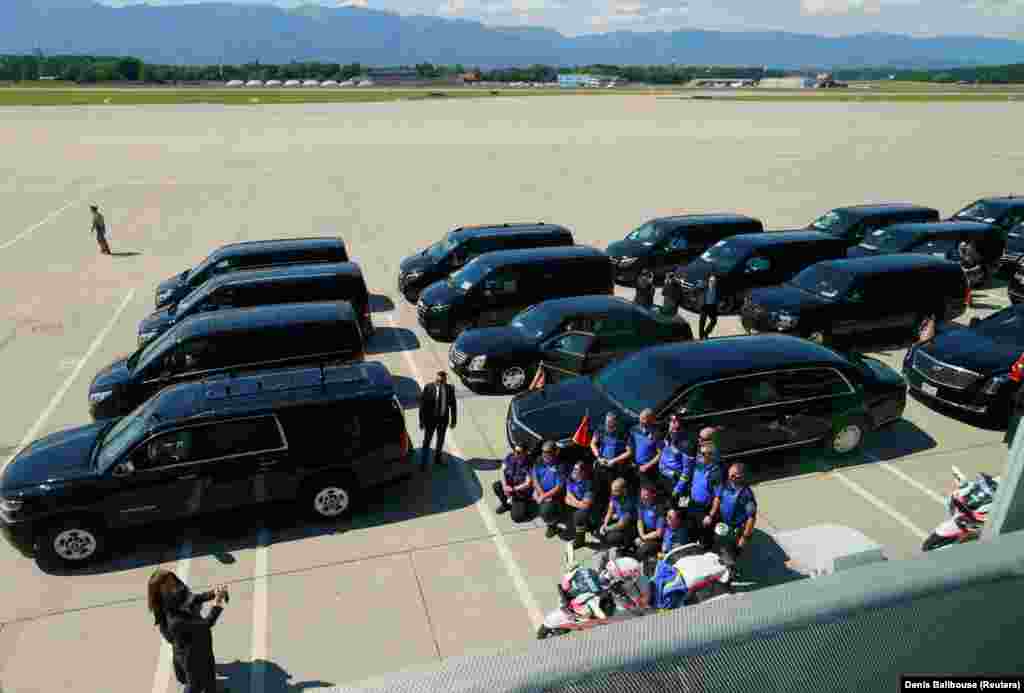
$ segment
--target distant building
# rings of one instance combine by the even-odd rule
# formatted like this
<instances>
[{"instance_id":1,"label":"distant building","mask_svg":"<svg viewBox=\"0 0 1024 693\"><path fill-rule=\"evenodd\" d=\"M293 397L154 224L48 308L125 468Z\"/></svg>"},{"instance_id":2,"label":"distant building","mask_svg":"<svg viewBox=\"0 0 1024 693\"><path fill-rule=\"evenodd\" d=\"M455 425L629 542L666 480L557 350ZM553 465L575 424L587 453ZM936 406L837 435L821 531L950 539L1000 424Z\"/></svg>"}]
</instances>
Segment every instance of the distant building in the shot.
<instances>
[{"instance_id":1,"label":"distant building","mask_svg":"<svg viewBox=\"0 0 1024 693\"><path fill-rule=\"evenodd\" d=\"M761 88L784 89L806 89L813 88L816 84L816 79L800 76L798 77L770 78L761 79L758 86Z\"/></svg>"},{"instance_id":2,"label":"distant building","mask_svg":"<svg viewBox=\"0 0 1024 693\"><path fill-rule=\"evenodd\" d=\"M599 87L601 83L611 81L609 78L586 74L558 74L558 86L564 88L592 88Z\"/></svg>"},{"instance_id":3,"label":"distant building","mask_svg":"<svg viewBox=\"0 0 1024 693\"><path fill-rule=\"evenodd\" d=\"M412 68L370 68L365 73L364 78L376 84L394 84L411 82L415 82L421 79L416 70Z\"/></svg>"}]
</instances>

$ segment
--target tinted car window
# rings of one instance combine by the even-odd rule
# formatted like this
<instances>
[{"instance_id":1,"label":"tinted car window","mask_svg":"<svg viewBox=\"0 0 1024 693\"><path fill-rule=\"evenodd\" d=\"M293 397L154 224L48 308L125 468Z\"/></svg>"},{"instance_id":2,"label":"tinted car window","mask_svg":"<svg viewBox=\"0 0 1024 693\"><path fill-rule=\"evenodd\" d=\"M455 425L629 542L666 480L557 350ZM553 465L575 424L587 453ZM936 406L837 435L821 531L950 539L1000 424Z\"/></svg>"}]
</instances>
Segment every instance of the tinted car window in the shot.
<instances>
[{"instance_id":1,"label":"tinted car window","mask_svg":"<svg viewBox=\"0 0 1024 693\"><path fill-rule=\"evenodd\" d=\"M869 233L861 244L864 247L873 250L880 250L888 252L898 252L911 246L918 238L918 233L899 229L883 228Z\"/></svg>"},{"instance_id":2,"label":"tinted car window","mask_svg":"<svg viewBox=\"0 0 1024 693\"><path fill-rule=\"evenodd\" d=\"M810 228L834 235L838 235L843 233L849 224L848 216L845 212L837 211L830 211L812 222Z\"/></svg>"},{"instance_id":3,"label":"tinted car window","mask_svg":"<svg viewBox=\"0 0 1024 693\"><path fill-rule=\"evenodd\" d=\"M593 336L577 333L570 333L561 336L552 341L549 347L551 349L577 355L582 355L586 354L593 340Z\"/></svg>"},{"instance_id":4,"label":"tinted car window","mask_svg":"<svg viewBox=\"0 0 1024 693\"><path fill-rule=\"evenodd\" d=\"M921 244L915 248L915 252L925 253L939 255L946 257L958 248L958 240L950 238L933 238Z\"/></svg>"},{"instance_id":5,"label":"tinted car window","mask_svg":"<svg viewBox=\"0 0 1024 693\"><path fill-rule=\"evenodd\" d=\"M727 273L743 260L746 255L744 250L731 244L726 240L721 240L701 255L701 259L706 262L713 265L714 269L720 273Z\"/></svg>"},{"instance_id":6,"label":"tinted car window","mask_svg":"<svg viewBox=\"0 0 1024 693\"><path fill-rule=\"evenodd\" d=\"M646 222L626 236L627 240L640 242L648 245L652 245L663 239L665 233L665 229L663 225L652 222Z\"/></svg>"},{"instance_id":7,"label":"tinted car window","mask_svg":"<svg viewBox=\"0 0 1024 693\"><path fill-rule=\"evenodd\" d=\"M175 351L173 358L174 369L177 373L215 368L222 365L218 359L218 346L214 340L205 338L192 338L181 343Z\"/></svg>"},{"instance_id":8,"label":"tinted car window","mask_svg":"<svg viewBox=\"0 0 1024 693\"><path fill-rule=\"evenodd\" d=\"M190 457L195 460L203 460L235 455L265 452L280 449L285 446L273 416L262 417L220 422L204 426L199 426L188 430L192 435Z\"/></svg>"},{"instance_id":9,"label":"tinted car window","mask_svg":"<svg viewBox=\"0 0 1024 693\"><path fill-rule=\"evenodd\" d=\"M560 315L552 311L540 309L535 305L521 312L514 317L510 324L535 339L541 339L553 333L560 325Z\"/></svg>"},{"instance_id":10,"label":"tinted car window","mask_svg":"<svg viewBox=\"0 0 1024 693\"><path fill-rule=\"evenodd\" d=\"M707 383L694 388L683 397L682 406L688 416L697 416L771 404L778 402L778 394L769 378L762 376L737 378Z\"/></svg>"},{"instance_id":11,"label":"tinted car window","mask_svg":"<svg viewBox=\"0 0 1024 693\"><path fill-rule=\"evenodd\" d=\"M518 270L514 268L507 268L495 272L488 275L484 283L484 288L502 294L512 294L518 291L521 283Z\"/></svg>"},{"instance_id":12,"label":"tinted car window","mask_svg":"<svg viewBox=\"0 0 1024 693\"><path fill-rule=\"evenodd\" d=\"M596 388L621 406L635 413L649 407L655 408L664 405L677 391L676 379L679 373L670 359L649 358L643 351L637 354L615 362L601 370L593 380Z\"/></svg>"},{"instance_id":13,"label":"tinted car window","mask_svg":"<svg viewBox=\"0 0 1024 693\"><path fill-rule=\"evenodd\" d=\"M464 292L469 290L477 284L490 272L491 268L487 264L482 262L479 258L472 261L460 270L451 275L448 282L451 286Z\"/></svg>"},{"instance_id":14,"label":"tinted car window","mask_svg":"<svg viewBox=\"0 0 1024 693\"><path fill-rule=\"evenodd\" d=\"M789 283L798 288L830 300L835 300L847 293L853 281L852 276L831 266L819 264L807 268L795 276Z\"/></svg>"},{"instance_id":15,"label":"tinted car window","mask_svg":"<svg viewBox=\"0 0 1024 693\"><path fill-rule=\"evenodd\" d=\"M780 400L799 400L825 396L837 395L851 392L851 387L839 373L832 369L817 368L774 373L772 376L773 383Z\"/></svg>"},{"instance_id":16,"label":"tinted car window","mask_svg":"<svg viewBox=\"0 0 1024 693\"><path fill-rule=\"evenodd\" d=\"M195 459L192 453L192 433L188 431L177 431L155 437L145 444L142 454L133 455L132 461L138 471L155 470L165 467L187 463Z\"/></svg>"},{"instance_id":17,"label":"tinted car window","mask_svg":"<svg viewBox=\"0 0 1024 693\"><path fill-rule=\"evenodd\" d=\"M955 214L953 218L975 221L979 221L985 223L993 223L1005 212L1005 208L1001 205L982 201L978 201L966 207Z\"/></svg>"}]
</instances>

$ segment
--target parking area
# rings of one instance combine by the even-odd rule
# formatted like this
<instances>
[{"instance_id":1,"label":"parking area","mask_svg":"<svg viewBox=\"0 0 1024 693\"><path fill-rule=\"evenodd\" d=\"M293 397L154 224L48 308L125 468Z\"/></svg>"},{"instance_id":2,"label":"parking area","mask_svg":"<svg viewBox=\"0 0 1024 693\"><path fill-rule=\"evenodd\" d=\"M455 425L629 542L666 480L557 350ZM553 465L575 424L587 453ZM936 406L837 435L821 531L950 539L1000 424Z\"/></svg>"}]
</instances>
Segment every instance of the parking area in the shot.
<instances>
[{"instance_id":1,"label":"parking area","mask_svg":"<svg viewBox=\"0 0 1024 693\"><path fill-rule=\"evenodd\" d=\"M1005 148L1019 116L1013 104L743 104L661 101L643 95L251 108L202 107L5 109L2 118L20 136L5 139L0 171L0 380L6 385L0 428L0 462L31 439L87 421L87 387L96 370L134 349L137 322L152 310L155 283L196 263L215 247L236 240L333 234L343 237L368 278L377 330L368 352L393 372L415 437L418 388L447 364L447 344L436 343L417 326L415 311L394 289L398 262L460 224L542 220L569 226L578 242L603 248L650 217L689 211L730 211L757 216L771 229L800 227L831 207L870 201L913 201L951 213L973 198L1010 192L1024 168L1024 157ZM473 395L459 386L459 425L448 437L449 464L369 496L364 514L334 526L303 525L278 509L146 533L119 541L110 560L76 574L49 574L2 544L0 562L8 597L0 602L0 686L6 691L175 691L169 654L144 607L145 583L153 568L167 566L196 588L227 582L233 597L215 632L215 651L229 690L269 693L326 688L479 650L514 647L530 640L542 612L554 605L565 545L536 523L520 527L496 514L490 486L507 451L504 428L508 397ZM910 399L904 419L869 437L862 457L835 469L814 451L760 459L754 472L760 512L748 579L756 589L793 577L772 535L824 523L851 526L883 545L890 560L914 560L924 537L943 517L951 467L1001 474L1006 462L1002 433L959 420ZM90 201L106 213L113 256L100 256L89 228ZM961 322L1008 304L1002 283L974 294L975 305ZM881 343L866 350L899 369L905 346ZM741 333L737 317L723 317L715 334ZM331 451L331 431L323 431L323 448ZM949 136L970 128L970 142Z\"/></svg>"}]
</instances>

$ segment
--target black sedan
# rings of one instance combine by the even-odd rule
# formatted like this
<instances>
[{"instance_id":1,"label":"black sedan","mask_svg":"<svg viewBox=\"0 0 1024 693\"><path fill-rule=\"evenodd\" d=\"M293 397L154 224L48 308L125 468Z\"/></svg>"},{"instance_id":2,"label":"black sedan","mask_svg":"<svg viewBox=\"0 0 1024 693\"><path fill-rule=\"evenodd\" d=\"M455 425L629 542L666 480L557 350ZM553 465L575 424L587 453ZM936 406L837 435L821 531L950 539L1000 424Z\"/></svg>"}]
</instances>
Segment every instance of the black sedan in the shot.
<instances>
[{"instance_id":1,"label":"black sedan","mask_svg":"<svg viewBox=\"0 0 1024 693\"><path fill-rule=\"evenodd\" d=\"M708 425L721 426L720 453L726 459L823 443L832 454L847 455L858 450L866 433L901 417L906 403L906 386L901 375L878 360L854 354L843 354L799 338L785 335L758 335L721 338L647 348L604 368L592 377L579 377L516 396L508 409L506 428L509 442L532 449L543 440L554 440L571 453L588 456L588 451L572 447L571 437L586 415L592 427L603 425L605 413L615 412L624 424L638 421L641 410L651 407L660 423L673 413L681 413L687 433Z\"/></svg>"},{"instance_id":2,"label":"black sedan","mask_svg":"<svg viewBox=\"0 0 1024 693\"><path fill-rule=\"evenodd\" d=\"M925 401L937 402L971 414L986 416L997 422L1004 422L1009 414L1010 401L1020 384L1011 377L1011 367L1024 353L1024 306L1011 306L980 320L976 318L966 327L952 323L940 325L932 339L908 349L903 366L903 372L911 391Z\"/></svg>"},{"instance_id":3,"label":"black sedan","mask_svg":"<svg viewBox=\"0 0 1024 693\"><path fill-rule=\"evenodd\" d=\"M685 320L665 316L618 297L595 295L551 300L537 304L517 315L508 326L465 330L450 348L449 358L451 367L467 387L476 391L487 389L507 393L519 392L529 385L542 362L545 370L545 381L551 383L570 377L594 372L611 362L649 346L670 342L693 340L693 330Z\"/></svg>"}]
</instances>

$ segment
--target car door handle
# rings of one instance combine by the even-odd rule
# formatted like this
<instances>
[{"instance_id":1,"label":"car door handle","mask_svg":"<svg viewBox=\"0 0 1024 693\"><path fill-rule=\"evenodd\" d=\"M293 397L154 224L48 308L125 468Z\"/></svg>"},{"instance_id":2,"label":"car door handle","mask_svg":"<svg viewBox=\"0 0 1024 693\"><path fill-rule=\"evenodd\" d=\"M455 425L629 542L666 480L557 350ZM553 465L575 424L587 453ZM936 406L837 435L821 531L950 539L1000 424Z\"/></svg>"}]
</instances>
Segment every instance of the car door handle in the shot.
<instances>
[{"instance_id":1,"label":"car door handle","mask_svg":"<svg viewBox=\"0 0 1024 693\"><path fill-rule=\"evenodd\" d=\"M189 480L198 478L198 474L197 473L193 473L193 474L184 475L177 478L180 480Z\"/></svg>"}]
</instances>

